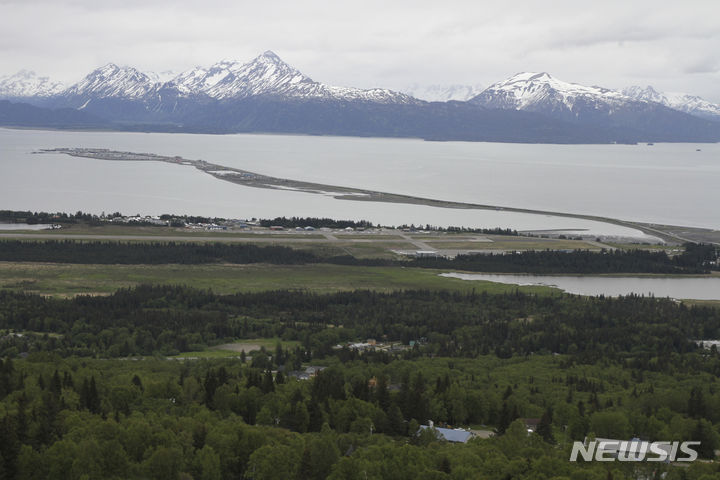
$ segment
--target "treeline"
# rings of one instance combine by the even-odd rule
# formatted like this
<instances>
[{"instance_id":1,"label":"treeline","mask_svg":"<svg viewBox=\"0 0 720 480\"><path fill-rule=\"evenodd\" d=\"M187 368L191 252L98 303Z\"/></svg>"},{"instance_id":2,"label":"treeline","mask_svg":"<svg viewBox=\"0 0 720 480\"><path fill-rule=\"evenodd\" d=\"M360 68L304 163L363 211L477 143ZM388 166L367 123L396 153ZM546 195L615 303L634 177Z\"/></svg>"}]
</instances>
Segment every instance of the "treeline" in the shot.
<instances>
[{"instance_id":1,"label":"treeline","mask_svg":"<svg viewBox=\"0 0 720 480\"><path fill-rule=\"evenodd\" d=\"M97 216L80 212L73 214L69 214L61 212L54 213L44 212L18 211L6 210L0 210L0 222L11 223L44 224L75 224L81 221L93 223L98 220Z\"/></svg>"},{"instance_id":2,"label":"treeline","mask_svg":"<svg viewBox=\"0 0 720 480\"><path fill-rule=\"evenodd\" d=\"M539 274L576 273L584 274L603 273L701 274L717 268L717 249L711 245L686 244L684 252L671 258L663 251L632 250L594 251L583 250L567 251L550 250L502 254L460 255L452 259L442 258L419 258L407 260L373 259L360 259L350 256L323 257L309 251L278 246L258 246L250 244L169 242L79 242L71 240L29 241L3 239L0 243L0 261L76 263L83 264L171 264L246 263L299 264L326 263L356 266L396 266L506 273L535 273Z\"/></svg>"},{"instance_id":3,"label":"treeline","mask_svg":"<svg viewBox=\"0 0 720 480\"><path fill-rule=\"evenodd\" d=\"M241 338L278 338L301 341L304 353L301 361L334 356L348 361L357 358L357 351L332 348L339 344L364 338L387 339L408 345L412 340L420 347L400 352L398 356L429 355L475 357L492 353L502 358L541 353L571 354L579 361L591 363L601 356L618 359L628 354L664 355L654 368L663 369L670 365L670 355L697 351L696 339L720 339L720 310L701 307L687 308L670 300L634 296L615 298L591 298L567 295L537 296L518 293L498 295L436 291L412 291L389 293L360 291L321 295L295 291L282 291L220 295L179 286L143 286L118 292L108 297L79 297L72 299L53 299L28 294L0 291L0 330L25 333L22 337L7 335L0 343L0 355L17 355L38 350L53 351L63 355L123 357L138 355L166 355L202 349L206 346ZM394 356L378 352L378 361L384 361ZM720 368L714 363L701 368Z\"/></svg>"},{"instance_id":4,"label":"treeline","mask_svg":"<svg viewBox=\"0 0 720 480\"><path fill-rule=\"evenodd\" d=\"M95 264L192 264L229 263L242 264L259 263L282 264L295 264L316 263L321 260L312 253L281 246L259 246L251 244L165 242L130 243L126 242L81 242L70 240L52 240L39 242L11 240L1 240L0 245L0 261L54 262L61 263Z\"/></svg>"},{"instance_id":5,"label":"treeline","mask_svg":"<svg viewBox=\"0 0 720 480\"><path fill-rule=\"evenodd\" d=\"M103 213L99 215L80 211L73 214L69 214L64 212L43 212L0 210L0 222L13 223L42 224L71 224L84 223L92 226L103 225L107 225L106 221L119 217L125 217L121 212L115 212L107 214ZM218 223L226 221L224 218L212 217L162 214L159 219L169 221L173 221L180 225L187 223ZM139 222L135 225L150 226L156 226L156 224Z\"/></svg>"},{"instance_id":6,"label":"treeline","mask_svg":"<svg viewBox=\"0 0 720 480\"><path fill-rule=\"evenodd\" d=\"M273 219L260 219L259 224L263 227L280 226L286 228L304 227L342 229L348 228L359 229L364 229L373 228L375 225L371 222L363 220L356 221L350 220L336 220L328 218L304 217L277 217Z\"/></svg>"},{"instance_id":7,"label":"treeline","mask_svg":"<svg viewBox=\"0 0 720 480\"><path fill-rule=\"evenodd\" d=\"M478 477L485 478L625 480L655 475L668 480L706 480L720 474L717 463L696 462L685 469L657 463L568 462L570 441L592 436L625 439L636 436L652 440L700 441L699 454L712 459L719 442L713 423L719 421L720 401L716 377L692 371L692 353L677 358L678 374L650 374L640 369L609 361L593 366L579 366L551 356L502 360L490 356L473 360L437 357L375 364L360 361L331 363L312 380L303 381L232 359L209 362L172 362L148 359L134 362L58 358L51 354L34 354L24 361L0 360L0 408L0 470L6 479L192 479L356 479L459 480ZM467 444L450 444L438 438L434 430L418 430L430 420L447 427L482 423L497 431L498 437L472 440ZM536 433L527 434L526 418L541 419Z\"/></svg>"},{"instance_id":8,"label":"treeline","mask_svg":"<svg viewBox=\"0 0 720 480\"><path fill-rule=\"evenodd\" d=\"M431 228L428 228L428 230L432 230L445 231L455 233L475 233L493 235L518 236L520 235L518 231L513 229L496 227L497 228L476 228L462 227L450 226L444 229L435 227Z\"/></svg>"},{"instance_id":9,"label":"treeline","mask_svg":"<svg viewBox=\"0 0 720 480\"><path fill-rule=\"evenodd\" d=\"M414 263L419 266L430 268L450 268L469 271L515 273L534 273L541 274L574 273L586 274L595 273L644 273L667 274L702 274L718 267L711 263L717 259L717 249L711 245L686 244L684 253L671 258L664 251L652 251L639 249L629 250L605 250L597 252L587 250L559 251L550 250L515 252L504 254L476 255L459 255L453 259L437 258L418 258Z\"/></svg>"},{"instance_id":10,"label":"treeline","mask_svg":"<svg viewBox=\"0 0 720 480\"><path fill-rule=\"evenodd\" d=\"M13 223L42 224L75 224L80 222L95 226L105 224L106 220L118 217L124 217L123 213L117 212L98 215L79 211L74 214L62 212L57 213L7 210L0 210L0 222ZM287 228L305 227L343 229L350 227L356 229L368 229L380 226L365 220L337 220L329 218L307 217L277 217L273 219L251 219L263 227L280 226ZM430 231L507 235L518 236L518 231L508 228L473 228L452 226L445 228L428 224L424 226L403 225L398 228L424 229ZM170 222L171 226L177 227L182 226L186 223L222 223L229 220L225 218L188 215L161 214L158 218ZM157 226L157 224L140 222L134 224L140 226Z\"/></svg>"}]
</instances>

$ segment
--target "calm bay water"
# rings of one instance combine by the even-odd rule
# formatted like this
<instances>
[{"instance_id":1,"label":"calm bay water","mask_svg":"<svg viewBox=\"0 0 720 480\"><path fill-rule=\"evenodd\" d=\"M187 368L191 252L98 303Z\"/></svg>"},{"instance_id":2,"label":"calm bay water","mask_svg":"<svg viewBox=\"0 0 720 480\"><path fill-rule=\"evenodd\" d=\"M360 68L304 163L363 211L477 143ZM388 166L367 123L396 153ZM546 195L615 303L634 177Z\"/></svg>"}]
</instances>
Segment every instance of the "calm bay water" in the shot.
<instances>
[{"instance_id":1,"label":"calm bay water","mask_svg":"<svg viewBox=\"0 0 720 480\"><path fill-rule=\"evenodd\" d=\"M668 297L681 299L720 300L720 277L669 277L585 276L482 274L446 273L440 276L472 281L484 280L499 283L522 285L536 285L553 286L570 293L593 296L601 295L610 296L628 295L632 293L640 295L652 295L656 297Z\"/></svg>"},{"instance_id":2,"label":"calm bay water","mask_svg":"<svg viewBox=\"0 0 720 480\"><path fill-rule=\"evenodd\" d=\"M337 200L326 196L245 187L217 180L192 168L153 162L112 162L50 154L31 155L33 149L63 147L93 147L183 156L281 177L458 201L601 215L639 221L720 228L720 145L658 144L654 146L598 145L566 146L449 142L437 143L408 139L391 139L262 135L202 135L107 132L70 132L0 129L0 209L16 209L138 213L144 214L177 213L234 217L314 216L365 219L386 224L406 223L482 227L508 227L526 230L553 229L583 229L594 235L641 236L637 231L603 223L548 216Z\"/></svg>"}]
</instances>

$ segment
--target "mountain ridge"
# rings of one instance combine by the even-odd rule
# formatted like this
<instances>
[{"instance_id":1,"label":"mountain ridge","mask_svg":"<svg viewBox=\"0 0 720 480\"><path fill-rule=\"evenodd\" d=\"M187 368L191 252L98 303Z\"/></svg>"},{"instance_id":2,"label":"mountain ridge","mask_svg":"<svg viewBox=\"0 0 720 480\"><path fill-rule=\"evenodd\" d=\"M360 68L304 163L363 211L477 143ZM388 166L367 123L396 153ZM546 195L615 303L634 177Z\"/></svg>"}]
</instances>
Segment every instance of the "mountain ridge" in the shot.
<instances>
[{"instance_id":1,"label":"mountain ridge","mask_svg":"<svg viewBox=\"0 0 720 480\"><path fill-rule=\"evenodd\" d=\"M60 91L58 87L28 87L29 96L8 97L0 87L0 97L51 109L68 108L81 110L115 128L222 133L259 131L263 132L416 137L437 140L525 141L559 143L592 143L660 141L720 141L720 122L711 122L712 116L693 116L696 110L680 111L677 101L673 107L657 101L657 92L632 92L635 96L611 89L564 82L545 72L523 72L489 86L467 101L453 100L450 96L473 91L462 86L441 92L449 101L425 101L404 93L386 89L363 89L333 86L318 82L286 63L272 51L266 51L245 64L226 59L207 67L194 67L163 82L158 75L110 63L95 69L78 82ZM44 76L36 84L54 85ZM693 97L694 104L706 106L698 97ZM57 92L41 96L37 91ZM16 83L0 81L0 86Z\"/></svg>"},{"instance_id":2,"label":"mountain ridge","mask_svg":"<svg viewBox=\"0 0 720 480\"><path fill-rule=\"evenodd\" d=\"M23 69L12 75L0 78L0 97L5 98L20 98L32 96L47 97L57 95L66 89L65 85L60 82L56 82L45 76L39 76L33 71Z\"/></svg>"},{"instance_id":3,"label":"mountain ridge","mask_svg":"<svg viewBox=\"0 0 720 480\"><path fill-rule=\"evenodd\" d=\"M715 118L720 119L720 105L708 101L698 96L685 93L673 92L662 92L655 90L651 85L645 87L637 86L626 87L621 92L631 98L638 100L652 101L677 110L697 116Z\"/></svg>"},{"instance_id":4,"label":"mountain ridge","mask_svg":"<svg viewBox=\"0 0 720 480\"><path fill-rule=\"evenodd\" d=\"M418 84L396 91L381 88L367 89L332 86L317 82L283 61L270 49L246 63L230 60L223 60L208 67L195 67L161 81L163 75L109 63L92 71L81 80L67 87L46 77L37 76L34 72L23 70L13 75L0 78L0 98L9 99L42 100L60 97L69 98L75 97L148 99L161 91L185 98L206 97L218 100L228 100L260 95L284 96L290 98L320 98L338 100L392 103L409 103L427 101L467 101L490 108L512 108L532 111L537 102L531 98L543 94L541 87L518 95L511 86L519 83L538 84L537 79L542 79L557 91L568 93L563 102L568 105L567 97L590 94L619 102L635 101L656 103L688 114L720 120L720 106L694 95L659 92L651 86L643 87L633 86L618 90L563 82L545 72L522 72L482 89L475 85L429 85L425 87Z\"/></svg>"}]
</instances>

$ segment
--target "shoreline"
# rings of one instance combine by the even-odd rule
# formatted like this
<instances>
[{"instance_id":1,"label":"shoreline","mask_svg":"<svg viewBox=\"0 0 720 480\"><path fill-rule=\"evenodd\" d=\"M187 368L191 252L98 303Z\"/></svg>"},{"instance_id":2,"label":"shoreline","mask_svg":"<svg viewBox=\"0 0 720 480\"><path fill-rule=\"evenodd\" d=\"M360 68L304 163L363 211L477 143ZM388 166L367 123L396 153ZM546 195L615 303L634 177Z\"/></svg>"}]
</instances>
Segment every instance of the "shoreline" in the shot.
<instances>
[{"instance_id":1,"label":"shoreline","mask_svg":"<svg viewBox=\"0 0 720 480\"><path fill-rule=\"evenodd\" d=\"M182 126L178 125L178 129L142 129L140 124L137 129L127 128L115 128L105 125L100 125L96 127L80 125L63 127L50 125L45 126L0 124L0 129L27 131L80 132L130 133L145 134L172 134L221 136L244 135L273 136L318 137L358 139L375 139L419 141L434 143L467 143L474 144L478 143L497 144L585 146L591 145L604 146L616 145L621 146L632 146L668 144L713 145L720 144L720 140L714 141L677 141L667 140L651 142L643 140L623 142L610 141L604 142L574 142L487 140L439 139L430 137L412 136L399 136L389 135L385 136L371 135L356 135L323 133L325 134L273 131L220 131L181 130Z\"/></svg>"},{"instance_id":2,"label":"shoreline","mask_svg":"<svg viewBox=\"0 0 720 480\"><path fill-rule=\"evenodd\" d=\"M694 227L663 225L623 220L609 217L532 209L451 201L363 189L301 181L270 176L200 160L185 159L179 156L172 157L148 153L127 152L96 148L56 148L42 149L32 153L56 153L79 157L110 161L156 161L180 165L191 166L218 179L249 187L282 190L286 190L325 195L329 195L338 200L345 200L407 204L456 209L486 210L581 219L616 225L637 230L668 243L702 242L707 243L720 244L720 231Z\"/></svg>"}]
</instances>

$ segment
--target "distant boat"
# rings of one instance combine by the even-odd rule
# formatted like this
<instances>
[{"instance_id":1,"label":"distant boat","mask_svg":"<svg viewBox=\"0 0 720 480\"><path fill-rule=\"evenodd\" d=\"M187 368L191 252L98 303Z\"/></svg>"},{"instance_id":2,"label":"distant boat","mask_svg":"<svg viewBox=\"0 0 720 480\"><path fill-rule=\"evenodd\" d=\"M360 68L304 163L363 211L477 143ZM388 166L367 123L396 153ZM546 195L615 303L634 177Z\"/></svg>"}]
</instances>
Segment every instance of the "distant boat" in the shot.
<instances>
[{"instance_id":1,"label":"distant boat","mask_svg":"<svg viewBox=\"0 0 720 480\"><path fill-rule=\"evenodd\" d=\"M698 152L700 152L702 150L698 148L698 149L695 150Z\"/></svg>"},{"instance_id":2,"label":"distant boat","mask_svg":"<svg viewBox=\"0 0 720 480\"><path fill-rule=\"evenodd\" d=\"M654 146L654 143L647 143L647 146Z\"/></svg>"}]
</instances>

